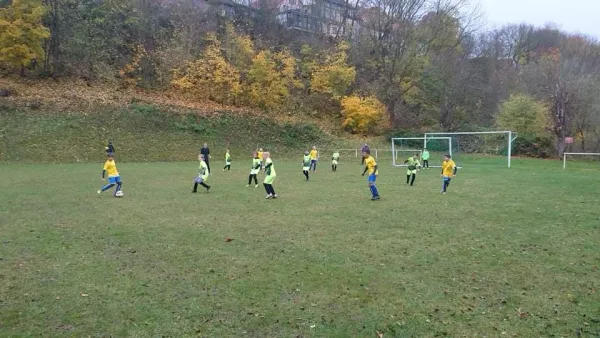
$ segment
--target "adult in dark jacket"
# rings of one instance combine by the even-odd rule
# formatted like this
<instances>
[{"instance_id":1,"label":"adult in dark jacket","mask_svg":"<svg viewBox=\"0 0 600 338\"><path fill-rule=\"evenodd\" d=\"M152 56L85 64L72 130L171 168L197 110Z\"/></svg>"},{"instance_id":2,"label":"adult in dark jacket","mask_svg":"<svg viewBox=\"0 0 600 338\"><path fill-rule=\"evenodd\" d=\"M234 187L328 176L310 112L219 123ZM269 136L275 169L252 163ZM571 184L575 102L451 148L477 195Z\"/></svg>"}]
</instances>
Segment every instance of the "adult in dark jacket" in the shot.
<instances>
[{"instance_id":1,"label":"adult in dark jacket","mask_svg":"<svg viewBox=\"0 0 600 338\"><path fill-rule=\"evenodd\" d=\"M202 148L200 151L201 154L204 155L204 160L207 166L209 173L211 173L210 164L210 151L207 145L207 143L204 143Z\"/></svg>"},{"instance_id":2,"label":"adult in dark jacket","mask_svg":"<svg viewBox=\"0 0 600 338\"><path fill-rule=\"evenodd\" d=\"M115 149L112 143L112 141L108 141L108 145L105 148L107 154L113 154L115 153Z\"/></svg>"}]
</instances>

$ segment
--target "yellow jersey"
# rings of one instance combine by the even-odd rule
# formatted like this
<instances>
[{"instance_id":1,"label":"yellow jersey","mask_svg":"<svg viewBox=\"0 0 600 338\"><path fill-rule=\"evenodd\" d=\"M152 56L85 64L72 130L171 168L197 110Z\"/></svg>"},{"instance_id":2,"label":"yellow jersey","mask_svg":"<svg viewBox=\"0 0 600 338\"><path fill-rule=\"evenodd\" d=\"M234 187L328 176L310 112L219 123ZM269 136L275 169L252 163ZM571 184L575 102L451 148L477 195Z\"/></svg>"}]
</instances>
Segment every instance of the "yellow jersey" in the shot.
<instances>
[{"instance_id":1,"label":"yellow jersey","mask_svg":"<svg viewBox=\"0 0 600 338\"><path fill-rule=\"evenodd\" d=\"M455 162L451 159L447 161L443 161L442 166L442 175L446 177L452 177L454 174L454 170L456 167L456 166Z\"/></svg>"},{"instance_id":2,"label":"yellow jersey","mask_svg":"<svg viewBox=\"0 0 600 338\"><path fill-rule=\"evenodd\" d=\"M205 161L200 161L199 168L199 176L201 176L205 181L208 177L209 173L208 167Z\"/></svg>"},{"instance_id":3,"label":"yellow jersey","mask_svg":"<svg viewBox=\"0 0 600 338\"><path fill-rule=\"evenodd\" d=\"M108 177L114 177L119 176L119 174L117 170L116 165L114 160L107 160L104 165L103 170L105 170L108 175Z\"/></svg>"},{"instance_id":4,"label":"yellow jersey","mask_svg":"<svg viewBox=\"0 0 600 338\"><path fill-rule=\"evenodd\" d=\"M257 155L258 159L260 159L262 162L263 158L263 153L264 152L260 151L256 153L258 154Z\"/></svg>"},{"instance_id":5,"label":"yellow jersey","mask_svg":"<svg viewBox=\"0 0 600 338\"><path fill-rule=\"evenodd\" d=\"M310 151L310 156L311 160L316 160L318 156L318 151L314 149Z\"/></svg>"},{"instance_id":6,"label":"yellow jersey","mask_svg":"<svg viewBox=\"0 0 600 338\"><path fill-rule=\"evenodd\" d=\"M374 174L378 175L378 170L375 170L375 168L377 165L377 164L375 160L372 156L370 156L365 159L365 164L368 169L368 171L369 175Z\"/></svg>"}]
</instances>

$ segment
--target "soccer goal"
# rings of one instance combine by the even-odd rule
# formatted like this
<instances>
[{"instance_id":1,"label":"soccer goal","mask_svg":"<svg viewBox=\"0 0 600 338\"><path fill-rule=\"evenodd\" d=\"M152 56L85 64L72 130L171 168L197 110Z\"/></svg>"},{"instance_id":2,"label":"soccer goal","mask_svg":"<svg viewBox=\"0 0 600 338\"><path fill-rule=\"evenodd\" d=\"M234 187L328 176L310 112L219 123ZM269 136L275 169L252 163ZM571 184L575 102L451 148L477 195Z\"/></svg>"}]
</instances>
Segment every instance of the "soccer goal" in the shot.
<instances>
[{"instance_id":1,"label":"soccer goal","mask_svg":"<svg viewBox=\"0 0 600 338\"><path fill-rule=\"evenodd\" d=\"M566 169L567 160L571 160L575 157L576 157L582 160L591 161L600 161L600 153L564 153L563 156L563 169Z\"/></svg>"},{"instance_id":2,"label":"soccer goal","mask_svg":"<svg viewBox=\"0 0 600 338\"><path fill-rule=\"evenodd\" d=\"M418 152L420 158L422 158L422 153L425 146L426 137L400 137L396 138L392 138L391 152L392 156L392 165L398 167L408 166L402 162L406 159ZM433 136L429 138L432 149L429 149L431 159L439 158L441 163L441 156L444 154L448 154L452 155L452 137L437 137ZM441 167L438 165L431 165L428 167Z\"/></svg>"},{"instance_id":3,"label":"soccer goal","mask_svg":"<svg viewBox=\"0 0 600 338\"><path fill-rule=\"evenodd\" d=\"M452 137L453 149L456 153L466 154L471 153L491 155L506 156L508 169L511 167L512 147L514 142L517 137L517 133L510 131L485 131L481 132L443 132L425 133L425 148L433 137L438 137L445 136Z\"/></svg>"}]
</instances>

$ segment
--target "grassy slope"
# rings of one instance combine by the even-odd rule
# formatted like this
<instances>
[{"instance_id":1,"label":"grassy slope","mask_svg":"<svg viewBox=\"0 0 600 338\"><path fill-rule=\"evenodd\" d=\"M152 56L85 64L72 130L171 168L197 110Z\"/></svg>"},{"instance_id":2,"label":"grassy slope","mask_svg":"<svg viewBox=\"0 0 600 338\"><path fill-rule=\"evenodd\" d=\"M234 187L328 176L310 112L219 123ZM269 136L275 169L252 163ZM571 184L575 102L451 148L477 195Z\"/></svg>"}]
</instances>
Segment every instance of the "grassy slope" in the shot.
<instances>
[{"instance_id":1,"label":"grassy slope","mask_svg":"<svg viewBox=\"0 0 600 338\"><path fill-rule=\"evenodd\" d=\"M0 98L0 162L85 162L101 160L103 148L108 139L113 140L122 160L141 161L164 161L187 160L194 156L204 141L210 142L211 149L221 154L228 145L232 148L234 156L246 155L259 144L273 152L283 154L291 150L299 150L314 145L324 148L330 147L357 148L366 140L339 131L339 121L292 115L272 114L233 107L225 107L209 102L185 101L168 92L147 92L130 89L119 89L113 86L91 86L71 81L36 81L28 82L17 79L0 79L0 88L10 88L14 94L8 98ZM368 141L375 146L379 143L387 148L387 142L381 138L373 138Z\"/></svg>"},{"instance_id":2,"label":"grassy slope","mask_svg":"<svg viewBox=\"0 0 600 338\"><path fill-rule=\"evenodd\" d=\"M567 172L555 161L515 160L513 169L504 169L502 160L478 158L476 167L466 159L447 196L440 195L438 170L420 171L416 188L403 186L404 170L389 168L383 158L379 185L383 200L371 203L358 163L344 159L337 174L321 168L308 183L304 182L297 163L275 159L278 176L276 187L282 198L265 202L262 189L244 188L249 160L237 159L230 174L218 172L211 177L212 193L189 194L197 163L119 163L124 182L125 199L97 196L99 164L0 165L1 242L0 247L0 336L150 336L265 337L270 336L373 337L378 330L387 337L478 336L598 336L600 332L599 284L600 276L600 223L597 164L571 164Z\"/></svg>"},{"instance_id":3,"label":"grassy slope","mask_svg":"<svg viewBox=\"0 0 600 338\"><path fill-rule=\"evenodd\" d=\"M292 150L304 149L314 144L324 148L330 146L346 146L358 147L360 143L327 134L311 123L281 122L263 117L225 112L200 117L193 111L187 111L176 114L168 113L154 106L142 104L132 104L122 108L107 107L84 112L55 113L44 107L38 110L7 105L0 107L0 161L9 162L83 162L98 161L102 159L102 150L108 139L113 140L121 159L127 161L173 161L193 158L204 141L208 142L216 155L223 153L228 144L233 150L233 156L247 155L259 144L273 152L284 154Z\"/></svg>"}]
</instances>

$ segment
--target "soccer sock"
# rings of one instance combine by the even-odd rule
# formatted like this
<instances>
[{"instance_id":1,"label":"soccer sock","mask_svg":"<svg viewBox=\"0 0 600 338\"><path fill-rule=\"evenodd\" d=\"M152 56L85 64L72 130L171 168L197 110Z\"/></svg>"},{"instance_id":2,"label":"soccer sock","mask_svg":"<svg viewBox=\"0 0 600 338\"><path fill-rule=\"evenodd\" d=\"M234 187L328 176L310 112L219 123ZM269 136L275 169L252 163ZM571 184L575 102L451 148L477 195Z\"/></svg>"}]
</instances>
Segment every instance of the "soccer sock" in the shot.
<instances>
[{"instance_id":1,"label":"soccer sock","mask_svg":"<svg viewBox=\"0 0 600 338\"><path fill-rule=\"evenodd\" d=\"M122 183L123 182L118 182L117 185L115 192L116 193L117 191L121 191Z\"/></svg>"},{"instance_id":2,"label":"soccer sock","mask_svg":"<svg viewBox=\"0 0 600 338\"><path fill-rule=\"evenodd\" d=\"M276 195L275 191L272 184L269 184L269 188L272 195Z\"/></svg>"},{"instance_id":3,"label":"soccer sock","mask_svg":"<svg viewBox=\"0 0 600 338\"><path fill-rule=\"evenodd\" d=\"M411 176L412 176L410 185L412 186L414 183L416 178L416 174L413 173Z\"/></svg>"},{"instance_id":4,"label":"soccer sock","mask_svg":"<svg viewBox=\"0 0 600 338\"><path fill-rule=\"evenodd\" d=\"M226 166L228 171L230 171L231 165L228 165Z\"/></svg>"},{"instance_id":5,"label":"soccer sock","mask_svg":"<svg viewBox=\"0 0 600 338\"><path fill-rule=\"evenodd\" d=\"M304 176L305 174L306 180L309 180L309 172L307 171L303 171Z\"/></svg>"},{"instance_id":6,"label":"soccer sock","mask_svg":"<svg viewBox=\"0 0 600 338\"><path fill-rule=\"evenodd\" d=\"M102 193L103 192L113 187L115 185L110 183L101 188Z\"/></svg>"},{"instance_id":7,"label":"soccer sock","mask_svg":"<svg viewBox=\"0 0 600 338\"><path fill-rule=\"evenodd\" d=\"M202 185L204 188L209 189L210 189L210 186L203 182L201 182L200 185Z\"/></svg>"},{"instance_id":8,"label":"soccer sock","mask_svg":"<svg viewBox=\"0 0 600 338\"><path fill-rule=\"evenodd\" d=\"M409 182L411 175L409 174L407 175L406 184L409 184Z\"/></svg>"},{"instance_id":9,"label":"soccer sock","mask_svg":"<svg viewBox=\"0 0 600 338\"><path fill-rule=\"evenodd\" d=\"M378 191L375 185L376 184L372 184L371 186L370 184L370 189L373 196L373 197L377 197L379 196Z\"/></svg>"},{"instance_id":10,"label":"soccer sock","mask_svg":"<svg viewBox=\"0 0 600 338\"><path fill-rule=\"evenodd\" d=\"M251 173L248 177L248 185L250 185L251 184L253 175Z\"/></svg>"},{"instance_id":11,"label":"soccer sock","mask_svg":"<svg viewBox=\"0 0 600 338\"><path fill-rule=\"evenodd\" d=\"M264 183L263 184L265 188L266 192L269 196L270 193L271 195L270 190L268 186L268 184Z\"/></svg>"},{"instance_id":12,"label":"soccer sock","mask_svg":"<svg viewBox=\"0 0 600 338\"><path fill-rule=\"evenodd\" d=\"M253 176L255 183L255 185L258 185L257 174L254 174Z\"/></svg>"},{"instance_id":13,"label":"soccer sock","mask_svg":"<svg viewBox=\"0 0 600 338\"><path fill-rule=\"evenodd\" d=\"M194 183L193 192L197 192L198 183Z\"/></svg>"},{"instance_id":14,"label":"soccer sock","mask_svg":"<svg viewBox=\"0 0 600 338\"><path fill-rule=\"evenodd\" d=\"M449 182L445 180L443 182L443 186L442 191L445 192L446 192L448 185Z\"/></svg>"}]
</instances>

